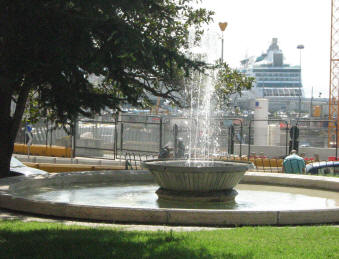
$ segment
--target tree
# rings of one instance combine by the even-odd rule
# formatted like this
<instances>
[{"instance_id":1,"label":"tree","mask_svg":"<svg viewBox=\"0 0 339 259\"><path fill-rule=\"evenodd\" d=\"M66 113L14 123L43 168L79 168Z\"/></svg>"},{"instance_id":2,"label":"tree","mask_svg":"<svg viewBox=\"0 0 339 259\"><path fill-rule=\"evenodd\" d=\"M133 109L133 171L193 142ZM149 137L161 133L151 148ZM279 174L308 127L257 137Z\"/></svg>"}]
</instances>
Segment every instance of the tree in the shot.
<instances>
[{"instance_id":1,"label":"tree","mask_svg":"<svg viewBox=\"0 0 339 259\"><path fill-rule=\"evenodd\" d=\"M187 87L186 92L186 101L185 103L186 107L192 106L195 110L198 106L202 106L206 96L206 91L210 91L212 90L213 96L210 97L214 109L227 110L231 97L235 94L241 95L242 91L251 90L255 78L246 76L245 74L235 69L233 69L226 63L219 60L216 63L209 66L204 73L196 72L192 72L192 76L186 82ZM205 57L198 56L199 61ZM213 89L208 89L212 87Z\"/></svg>"},{"instance_id":2,"label":"tree","mask_svg":"<svg viewBox=\"0 0 339 259\"><path fill-rule=\"evenodd\" d=\"M215 92L216 98L218 101L218 105L222 110L226 108L229 101L230 96L237 93L241 95L241 91L250 90L252 87L255 79L252 77L248 77L244 74L236 70L231 68L225 63L218 62L217 66L218 70L216 77Z\"/></svg>"},{"instance_id":3,"label":"tree","mask_svg":"<svg viewBox=\"0 0 339 259\"><path fill-rule=\"evenodd\" d=\"M105 106L117 110L121 104L126 102L137 105L147 100L147 93L177 101L174 93L182 90L181 79L188 75L191 69L204 70L205 63L188 59L183 53L188 47L187 40L189 26L197 27L196 40L201 36L200 26L211 21L212 13L202 9L193 9L192 0L47 0L41 1L15 0L3 0L0 4L0 131L0 177L8 176L10 158L12 154L15 140L28 97L33 95L39 110L52 111L60 123L71 123L79 114L88 115L100 112ZM102 78L101 84L93 84L89 79L94 75ZM11 112L11 102L16 102L15 112ZM154 82L161 81L161 87Z\"/></svg>"}]
</instances>

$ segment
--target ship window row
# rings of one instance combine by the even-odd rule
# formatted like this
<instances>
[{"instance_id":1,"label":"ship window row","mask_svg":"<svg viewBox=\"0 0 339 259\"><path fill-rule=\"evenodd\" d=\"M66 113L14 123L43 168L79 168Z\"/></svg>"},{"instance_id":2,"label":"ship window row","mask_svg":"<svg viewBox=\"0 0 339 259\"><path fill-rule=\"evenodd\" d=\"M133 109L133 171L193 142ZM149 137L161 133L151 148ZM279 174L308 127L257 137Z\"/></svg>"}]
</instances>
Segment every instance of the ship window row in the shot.
<instances>
[{"instance_id":1,"label":"ship window row","mask_svg":"<svg viewBox=\"0 0 339 259\"><path fill-rule=\"evenodd\" d=\"M291 97L301 96L302 94L302 93L301 89L291 88L276 88L272 89L268 88L264 88L263 91L263 95L264 97L269 96L293 96Z\"/></svg>"},{"instance_id":2,"label":"ship window row","mask_svg":"<svg viewBox=\"0 0 339 259\"><path fill-rule=\"evenodd\" d=\"M298 81L298 82L300 81L300 77L256 77L256 80L259 81Z\"/></svg>"},{"instance_id":3,"label":"ship window row","mask_svg":"<svg viewBox=\"0 0 339 259\"><path fill-rule=\"evenodd\" d=\"M256 85L256 87L260 87L265 88L269 87L282 88L289 88L302 87L301 82L263 82L265 81L259 82L257 80Z\"/></svg>"},{"instance_id":4,"label":"ship window row","mask_svg":"<svg viewBox=\"0 0 339 259\"><path fill-rule=\"evenodd\" d=\"M272 77L300 77L300 73L290 73L284 72L286 73L269 72L259 72L255 73L256 76L259 77L257 76Z\"/></svg>"}]
</instances>

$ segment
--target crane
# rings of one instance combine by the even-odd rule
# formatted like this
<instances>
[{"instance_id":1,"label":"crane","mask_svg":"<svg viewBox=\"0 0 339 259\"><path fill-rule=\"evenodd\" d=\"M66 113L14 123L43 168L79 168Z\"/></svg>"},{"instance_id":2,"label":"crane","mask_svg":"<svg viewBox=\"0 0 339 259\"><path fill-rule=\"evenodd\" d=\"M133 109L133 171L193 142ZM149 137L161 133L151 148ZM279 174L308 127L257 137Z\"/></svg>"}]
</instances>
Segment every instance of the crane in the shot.
<instances>
[{"instance_id":1,"label":"crane","mask_svg":"<svg viewBox=\"0 0 339 259\"><path fill-rule=\"evenodd\" d=\"M331 0L331 27L330 50L330 75L329 98L329 115L328 136L328 146L330 147L339 140L339 131L337 131L337 125L339 126L339 79L339 0Z\"/></svg>"}]
</instances>

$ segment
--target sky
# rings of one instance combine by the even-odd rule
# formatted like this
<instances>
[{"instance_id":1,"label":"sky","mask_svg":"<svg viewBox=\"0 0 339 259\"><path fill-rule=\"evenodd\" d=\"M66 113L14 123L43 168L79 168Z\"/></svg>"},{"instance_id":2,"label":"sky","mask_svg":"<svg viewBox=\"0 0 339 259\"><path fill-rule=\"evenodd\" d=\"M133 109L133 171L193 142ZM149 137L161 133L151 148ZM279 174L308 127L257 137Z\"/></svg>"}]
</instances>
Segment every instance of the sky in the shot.
<instances>
[{"instance_id":1,"label":"sky","mask_svg":"<svg viewBox=\"0 0 339 259\"><path fill-rule=\"evenodd\" d=\"M234 68L240 67L240 61L246 57L255 56L259 56L267 50L273 38L278 38L278 44L284 55L284 64L299 65L301 56L302 81L306 97L311 97L313 88L313 96L318 98L320 93L322 93L321 97L328 97L329 88L330 48L331 10L331 0L204 0L197 6L202 7L215 11L214 21L208 25L207 29L211 35L215 35L210 43L208 55L221 57L221 32L218 25L219 22L227 22L228 25L224 33L224 60ZM304 49L301 51L296 48L300 44L304 45Z\"/></svg>"}]
</instances>

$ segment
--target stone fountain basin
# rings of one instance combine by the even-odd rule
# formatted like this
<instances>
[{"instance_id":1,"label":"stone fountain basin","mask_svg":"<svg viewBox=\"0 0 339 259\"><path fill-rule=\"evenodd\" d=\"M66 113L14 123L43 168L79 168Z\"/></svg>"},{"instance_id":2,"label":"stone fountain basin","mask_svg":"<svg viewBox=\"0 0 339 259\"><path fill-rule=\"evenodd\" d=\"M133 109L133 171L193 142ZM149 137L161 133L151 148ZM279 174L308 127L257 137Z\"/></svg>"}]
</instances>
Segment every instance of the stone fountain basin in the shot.
<instances>
[{"instance_id":1,"label":"stone fountain basin","mask_svg":"<svg viewBox=\"0 0 339 259\"><path fill-rule=\"evenodd\" d=\"M296 209L291 208L283 209L270 209L266 210L258 209L251 210L223 209L207 209L155 208L128 207L75 204L64 202L35 200L27 195L40 189L47 191L53 186L71 188L82 184L121 183L155 183L152 174L147 171L138 171L118 170L116 171L96 171L77 173L50 174L46 176L32 176L28 177L20 176L0 179L0 208L48 216L112 222L122 222L132 224L138 223L164 225L192 225L209 226L276 225L321 224L339 224L339 202L333 207L326 208ZM333 197L338 197L339 191L339 178L333 177L271 173L247 172L241 182L245 184L255 185L280 186L306 188L312 193L318 190L324 190L333 192Z\"/></svg>"},{"instance_id":2,"label":"stone fountain basin","mask_svg":"<svg viewBox=\"0 0 339 259\"><path fill-rule=\"evenodd\" d=\"M149 160L143 162L143 166L151 172L159 186L167 190L182 192L209 192L227 190L231 190L237 185L251 165L251 163L247 162L221 161L199 160L191 160L189 164L187 160Z\"/></svg>"}]
</instances>

